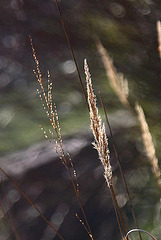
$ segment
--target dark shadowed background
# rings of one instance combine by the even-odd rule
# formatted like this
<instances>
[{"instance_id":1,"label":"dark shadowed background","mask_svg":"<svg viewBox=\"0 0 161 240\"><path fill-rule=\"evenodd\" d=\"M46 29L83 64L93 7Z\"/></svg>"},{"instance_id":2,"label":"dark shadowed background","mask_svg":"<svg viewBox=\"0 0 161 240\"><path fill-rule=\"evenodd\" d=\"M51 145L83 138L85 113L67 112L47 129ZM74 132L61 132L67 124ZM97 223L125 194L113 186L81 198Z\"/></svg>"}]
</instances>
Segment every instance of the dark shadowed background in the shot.
<instances>
[{"instance_id":1,"label":"dark shadowed background","mask_svg":"<svg viewBox=\"0 0 161 240\"><path fill-rule=\"evenodd\" d=\"M103 177L103 170L98 159L97 153L92 147L91 143L93 139L90 132L88 112L76 70L66 39L56 5L55 1L31 0L0 0L0 164L6 171L41 210L60 232L65 240L76 239L89 239L88 235L75 216L76 212L83 219L74 194L70 180L65 170L50 144L45 140L39 126L41 123L48 130L49 123L37 94L38 83L32 71L35 67L28 35L32 37L45 84L48 69L50 71L54 89L53 98L57 105L65 148L71 155L77 172L81 197L95 239L121 239L118 228L110 196ZM140 227L149 231L159 239L161 235L161 226L159 196L159 191L143 149L137 119L122 106L109 84L101 59L98 53L93 36L97 35L112 58L118 71L123 73L129 82L130 93L129 100L132 104L137 100L144 109L156 149L157 158L161 158L161 109L160 105L161 101L160 61L158 53L158 46L156 24L161 15L161 0L89 0L85 1L61 0L59 2L72 46L78 63L83 82L85 87L85 79L83 67L84 58L88 59L94 87L96 94L101 91L114 133L115 140L129 188ZM0 216L0 239L47 240L58 238L6 178L2 174L1 197L11 234L7 232L2 212ZM127 224L128 229L135 228L127 199L111 144L111 139L109 139L114 180L118 200ZM15 233L12 229L15 224L19 238L15 238ZM98 105L104 119L99 99ZM134 234L135 239L138 239L138 235ZM148 239L144 234L142 239Z\"/></svg>"}]
</instances>

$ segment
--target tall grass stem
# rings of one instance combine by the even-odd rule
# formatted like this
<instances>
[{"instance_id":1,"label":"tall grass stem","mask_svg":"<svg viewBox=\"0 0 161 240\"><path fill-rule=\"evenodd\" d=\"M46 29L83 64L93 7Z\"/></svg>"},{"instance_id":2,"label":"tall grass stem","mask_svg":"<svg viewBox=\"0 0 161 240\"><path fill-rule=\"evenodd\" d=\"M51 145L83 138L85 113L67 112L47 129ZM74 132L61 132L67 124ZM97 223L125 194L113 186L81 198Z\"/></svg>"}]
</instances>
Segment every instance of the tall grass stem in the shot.
<instances>
[{"instance_id":1,"label":"tall grass stem","mask_svg":"<svg viewBox=\"0 0 161 240\"><path fill-rule=\"evenodd\" d=\"M108 117L106 109L104 103L102 96L100 91L99 90L100 99L102 107L103 110L105 115L106 121L107 124L109 129L112 142L114 151L119 167L121 175L124 185L125 188L127 193L129 202L135 224L137 228L139 228L137 220L134 209L131 198L128 188L125 176L123 172L123 170L121 164L120 158L117 150L114 138L112 130ZM140 239L141 240L142 240L140 232L138 232Z\"/></svg>"}]
</instances>

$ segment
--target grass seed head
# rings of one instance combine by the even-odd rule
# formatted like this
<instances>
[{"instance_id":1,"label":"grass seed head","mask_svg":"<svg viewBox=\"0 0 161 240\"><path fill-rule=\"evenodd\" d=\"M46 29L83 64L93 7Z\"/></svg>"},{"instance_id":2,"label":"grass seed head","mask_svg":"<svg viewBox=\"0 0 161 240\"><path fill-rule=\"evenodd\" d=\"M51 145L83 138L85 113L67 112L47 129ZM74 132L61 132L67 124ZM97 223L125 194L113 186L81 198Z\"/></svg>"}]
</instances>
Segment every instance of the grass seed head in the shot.
<instances>
[{"instance_id":1,"label":"grass seed head","mask_svg":"<svg viewBox=\"0 0 161 240\"><path fill-rule=\"evenodd\" d=\"M104 174L106 181L109 187L112 183L112 171L110 163L109 149L108 146L108 140L106 136L105 127L100 116L98 114L98 109L96 103L97 100L93 90L91 76L89 70L89 69L86 58L84 61L84 66L86 78L87 90L88 99L89 109L90 118L91 122L90 126L94 136L95 141L93 144L98 153L99 157L100 160L104 168Z\"/></svg>"}]
</instances>

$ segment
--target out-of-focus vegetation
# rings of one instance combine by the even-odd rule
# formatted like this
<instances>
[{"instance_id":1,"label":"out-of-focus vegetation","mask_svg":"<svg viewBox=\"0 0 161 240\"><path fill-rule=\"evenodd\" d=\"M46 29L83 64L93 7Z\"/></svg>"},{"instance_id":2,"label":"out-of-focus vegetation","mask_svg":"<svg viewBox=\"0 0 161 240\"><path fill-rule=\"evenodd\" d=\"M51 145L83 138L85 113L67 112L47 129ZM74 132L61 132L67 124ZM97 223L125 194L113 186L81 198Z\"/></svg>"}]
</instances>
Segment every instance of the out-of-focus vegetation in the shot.
<instances>
[{"instance_id":1,"label":"out-of-focus vegetation","mask_svg":"<svg viewBox=\"0 0 161 240\"><path fill-rule=\"evenodd\" d=\"M160 103L161 99L160 64L156 28L156 22L161 16L161 0L109 0L94 0L68 1L60 0L60 4L69 35L79 66L82 78L84 80L83 60L87 57L92 75L95 92L101 91L108 112L111 117L110 122L116 127L115 140L117 144L125 173L131 193L138 221L141 227L159 236L161 232L160 223L160 215L159 192L143 151L140 136L140 131L137 126L135 116L131 116L126 112L108 83L103 65L95 45L94 36L98 36L111 56L118 71L123 73L129 82L130 93L129 102L138 101L144 109L156 149L157 157L161 158L161 124L160 120L161 112ZM88 112L77 75L76 69L68 47L56 6L55 1L31 0L0 0L0 40L1 44L0 55L0 156L5 155L42 141L44 137L39 128L39 124L45 124L48 130L49 124L37 95L36 90L38 85L32 70L35 66L29 39L31 34L44 78L44 84L47 76L47 70L50 70L54 91L53 96L58 108L63 137L89 133L89 121ZM93 153L87 148L77 156L82 160L84 165L78 165L80 172L80 185L85 187L82 191L87 210L96 239L114 239L118 238L117 226L111 210L111 202L106 194L101 170L93 159ZM62 170L60 176L56 170L60 168L54 162L52 167L48 166L48 171L41 167L31 173L26 174L22 184L32 197L35 190L28 190L28 185L32 186L34 177L38 176L38 186L34 188L39 190L39 185L44 201L42 205L45 209L48 205L53 211L61 200L67 208L71 208L71 193L69 193L66 181L67 177ZM120 179L116 162L111 147L111 156L118 199L123 208L127 203ZM22 211L18 216L19 231L23 232L27 223L22 226L24 215ZM125 214L129 220L129 228L134 228L129 206L126 206ZM32 229L39 221L32 218L30 235L35 239ZM122 121L132 119L132 125L122 124L123 128L120 127ZM69 227L70 221L66 221L63 231L64 236ZM69 232L70 240L77 231L72 221L73 234ZM82 231L84 235L78 235L78 239L88 239L88 235ZM38 228L37 235L39 240L43 229ZM45 195L47 191L53 194L52 198ZM58 194L65 189L63 198ZM92 163L95 169L90 172ZM69 219L75 219L71 213ZM92 198L87 194L92 191ZM109 221L108 216L114 221ZM57 181L53 178L57 176ZM93 177L91 181L89 175ZM46 178L48 183L44 183ZM95 179L96 183L92 185ZM63 185L59 184L63 181Z\"/></svg>"},{"instance_id":2,"label":"out-of-focus vegetation","mask_svg":"<svg viewBox=\"0 0 161 240\"><path fill-rule=\"evenodd\" d=\"M36 92L37 84L32 71L34 67L29 39L29 33L32 37L41 65L42 72L45 78L47 69L51 71L52 80L54 84L54 95L63 124L65 129L70 129L68 116L72 114L73 122L77 122L77 116L74 112L80 109L86 114L86 110L76 71L65 37L54 1L32 1L14 0L4 1L2 0L0 4L1 26L0 76L1 104L0 120L1 130L1 154L15 149L19 149L42 139L42 135L38 135L39 128L35 126L43 122L45 117L42 113L40 105L37 101L36 96ZM159 79L160 69L157 48L156 21L160 16L160 1L141 1L83 1L79 2L69 1L67 2L61 1L61 5L65 21L73 47L75 51L83 79L84 79L83 66L83 59L87 57L90 64L96 90L101 90L109 111L122 107L117 100L108 84L100 57L97 52L93 38L93 34L97 34L111 55L118 70L122 72L128 78L131 91L130 97L136 99L143 105L157 142L159 142L159 134L160 124L159 122L160 110L159 104L160 100L160 83ZM85 120L83 126L87 126Z\"/></svg>"}]
</instances>

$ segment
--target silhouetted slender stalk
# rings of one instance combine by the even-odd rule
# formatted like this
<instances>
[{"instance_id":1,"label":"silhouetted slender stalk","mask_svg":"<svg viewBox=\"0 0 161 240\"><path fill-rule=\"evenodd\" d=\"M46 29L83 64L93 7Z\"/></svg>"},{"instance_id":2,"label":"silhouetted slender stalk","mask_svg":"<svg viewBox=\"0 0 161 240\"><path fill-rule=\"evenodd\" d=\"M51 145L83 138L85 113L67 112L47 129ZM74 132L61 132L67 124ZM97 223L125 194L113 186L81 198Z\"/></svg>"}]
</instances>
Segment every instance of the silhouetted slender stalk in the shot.
<instances>
[{"instance_id":1,"label":"silhouetted slender stalk","mask_svg":"<svg viewBox=\"0 0 161 240\"><path fill-rule=\"evenodd\" d=\"M5 225L7 231L10 238L11 239L13 240L13 236L12 236L11 232L7 218L4 207L3 208L3 204L0 196L0 207L2 211L3 215L3 221Z\"/></svg>"},{"instance_id":2,"label":"silhouetted slender stalk","mask_svg":"<svg viewBox=\"0 0 161 240\"><path fill-rule=\"evenodd\" d=\"M84 61L84 68L86 77L87 91L88 101L89 107L90 127L92 131L94 138L95 141L93 143L94 148L97 150L99 158L104 169L104 175L108 188L109 186L114 206L115 204L124 232L125 236L126 234L126 230L124 222L117 201L115 193L113 188L112 181L112 170L110 160L110 154L108 143L108 139L106 135L105 126L101 118L98 113L97 100L96 96L93 89L91 76L87 62L86 58Z\"/></svg>"},{"instance_id":3,"label":"silhouetted slender stalk","mask_svg":"<svg viewBox=\"0 0 161 240\"><path fill-rule=\"evenodd\" d=\"M110 188L110 192L113 204L114 207L117 220L117 221L119 228L122 239L124 239L123 237L122 228L121 230L121 226L122 224L123 231L126 236L127 231L125 227L125 226L121 212L117 202L116 196L112 185L108 188Z\"/></svg>"},{"instance_id":4,"label":"silhouetted slender stalk","mask_svg":"<svg viewBox=\"0 0 161 240\"><path fill-rule=\"evenodd\" d=\"M15 187L24 197L32 206L39 214L50 227L50 228L54 230L54 232L58 235L61 240L65 240L64 239L61 235L55 228L47 219L38 208L27 196L18 186L6 172L0 167L0 171L4 173L4 174Z\"/></svg>"},{"instance_id":5,"label":"silhouetted slender stalk","mask_svg":"<svg viewBox=\"0 0 161 240\"><path fill-rule=\"evenodd\" d=\"M80 82L83 92L86 102L88 109L89 109L87 98L87 97L83 84L80 73L79 69L75 56L71 43L69 37L66 27L62 14L60 7L57 0L56 0L56 4L58 9L59 14L62 24L65 34L70 50L72 55L73 59L74 60L78 75ZM124 231L126 234L125 228ZM117 223L120 225L119 222ZM120 226L118 227L120 228Z\"/></svg>"},{"instance_id":6,"label":"silhouetted slender stalk","mask_svg":"<svg viewBox=\"0 0 161 240\"><path fill-rule=\"evenodd\" d=\"M120 159L116 146L115 141L113 135L112 129L109 121L106 109L104 103L102 96L100 91L99 90L99 94L102 107L103 110L105 115L106 121L107 124L110 132L110 134L112 141L114 151L119 167L121 175L124 185L125 188L127 193L130 205L130 206L132 213L135 224L137 228L139 228L138 224L134 210L134 209L130 195L127 184L124 173L123 172ZM142 233L138 232L140 239L141 240L142 240L141 234Z\"/></svg>"},{"instance_id":7,"label":"silhouetted slender stalk","mask_svg":"<svg viewBox=\"0 0 161 240\"><path fill-rule=\"evenodd\" d=\"M54 110L53 112L52 93L52 88L50 85L50 81L48 81L48 94L46 95L45 89L43 83L42 76L35 50L33 44L31 36L28 37L30 37L30 41L33 53L33 55L36 65L37 73L35 72L36 77L40 85L41 89L43 93L43 98L39 91L38 90L38 94L42 102L43 107L45 111L53 129L56 134L57 138L57 141L53 135L52 134L53 139L55 142L60 154L61 154L61 158L60 156L61 161L66 168L69 174L77 199L79 204L86 223L88 230L90 238L93 240L93 235L86 216L83 206L80 199L79 192L77 191L77 187L75 183L67 160L65 156L65 152L63 147L63 143L60 129L58 116L56 108L56 106L54 103ZM48 137L42 126L41 125L41 129L43 130L45 136L49 141L51 144L51 142L48 138ZM44 99L46 106L44 105L43 100Z\"/></svg>"},{"instance_id":8,"label":"silhouetted slender stalk","mask_svg":"<svg viewBox=\"0 0 161 240\"><path fill-rule=\"evenodd\" d=\"M16 228L16 227L13 215L11 209L9 201L7 195L4 184L3 180L2 182L2 188L4 196L5 202L6 202L8 206L8 210L10 219L11 225L13 229L14 234L16 238L16 240L20 240L20 237L17 229Z\"/></svg>"},{"instance_id":9,"label":"silhouetted slender stalk","mask_svg":"<svg viewBox=\"0 0 161 240\"><path fill-rule=\"evenodd\" d=\"M119 229L122 239L123 240L124 240L124 239L121 226L120 220L117 209L114 198L113 197L111 190L110 192L113 203L113 205L116 217Z\"/></svg>"},{"instance_id":10,"label":"silhouetted slender stalk","mask_svg":"<svg viewBox=\"0 0 161 240\"><path fill-rule=\"evenodd\" d=\"M75 57L74 51L72 45L70 41L69 36L64 20L61 10L59 5L58 0L56 0L56 4L59 14L62 24L64 31L68 44L69 47L72 55L72 57L74 61L78 75L79 79L82 89L86 102L88 108L88 104L86 92L83 84L83 81L82 81L79 69L76 58Z\"/></svg>"}]
</instances>

